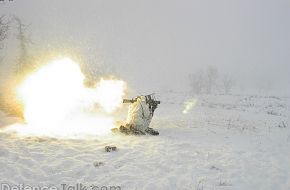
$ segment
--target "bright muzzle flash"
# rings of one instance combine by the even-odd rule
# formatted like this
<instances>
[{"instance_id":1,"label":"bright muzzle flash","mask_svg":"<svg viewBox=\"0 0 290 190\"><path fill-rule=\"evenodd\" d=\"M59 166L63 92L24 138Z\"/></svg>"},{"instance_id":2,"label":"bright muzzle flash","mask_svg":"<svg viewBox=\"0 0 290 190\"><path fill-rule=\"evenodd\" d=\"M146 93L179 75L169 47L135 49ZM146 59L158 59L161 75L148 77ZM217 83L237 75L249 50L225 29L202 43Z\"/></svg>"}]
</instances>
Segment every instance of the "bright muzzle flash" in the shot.
<instances>
[{"instance_id":1,"label":"bright muzzle flash","mask_svg":"<svg viewBox=\"0 0 290 190\"><path fill-rule=\"evenodd\" d=\"M17 94L24 108L24 113L25 125L16 124L9 129L14 130L19 134L24 135L58 136L63 137L68 137L92 135L100 135L109 133L111 129L115 127L115 122L112 114L117 108L121 106L126 86L125 82L121 80L109 80L101 79L97 84L95 88L88 88L84 86L84 76L78 64L67 58L53 61L35 72L26 78L17 90Z\"/></svg>"}]
</instances>

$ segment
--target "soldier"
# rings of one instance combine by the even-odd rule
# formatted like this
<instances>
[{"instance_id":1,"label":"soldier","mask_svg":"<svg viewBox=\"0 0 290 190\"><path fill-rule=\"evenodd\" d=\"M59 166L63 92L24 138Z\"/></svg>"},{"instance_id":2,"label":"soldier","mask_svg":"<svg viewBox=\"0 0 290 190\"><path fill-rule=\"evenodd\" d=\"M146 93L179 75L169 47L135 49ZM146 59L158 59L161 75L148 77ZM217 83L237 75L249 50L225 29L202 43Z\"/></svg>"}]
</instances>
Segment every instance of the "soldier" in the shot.
<instances>
[{"instance_id":1,"label":"soldier","mask_svg":"<svg viewBox=\"0 0 290 190\"><path fill-rule=\"evenodd\" d=\"M149 127L150 124L155 110L160 102L161 101L155 101L155 100L152 94L151 95L143 96L139 96L135 99L129 100L123 100L124 103L132 103L129 107L127 120L127 124L124 126L120 126L119 131L122 133L130 135L132 134L135 135L143 135L147 134L152 135L159 135L159 132Z\"/></svg>"}]
</instances>

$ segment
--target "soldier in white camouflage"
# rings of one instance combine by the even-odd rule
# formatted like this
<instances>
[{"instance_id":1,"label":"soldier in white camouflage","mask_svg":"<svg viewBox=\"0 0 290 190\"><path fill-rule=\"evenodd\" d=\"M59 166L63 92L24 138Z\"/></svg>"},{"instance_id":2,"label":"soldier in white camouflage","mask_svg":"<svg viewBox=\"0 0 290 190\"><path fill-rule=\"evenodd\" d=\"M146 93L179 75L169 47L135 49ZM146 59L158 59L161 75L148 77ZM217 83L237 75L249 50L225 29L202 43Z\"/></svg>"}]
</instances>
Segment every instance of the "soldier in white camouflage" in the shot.
<instances>
[{"instance_id":1,"label":"soldier in white camouflage","mask_svg":"<svg viewBox=\"0 0 290 190\"><path fill-rule=\"evenodd\" d=\"M120 126L119 131L122 133L130 135L147 135L145 134L154 135L159 135L159 132L149 127L155 110L160 102L155 100L153 95L149 95L143 96L138 96L137 98L130 100L123 100L124 103L132 103L129 107L127 120L127 124L124 126Z\"/></svg>"}]
</instances>

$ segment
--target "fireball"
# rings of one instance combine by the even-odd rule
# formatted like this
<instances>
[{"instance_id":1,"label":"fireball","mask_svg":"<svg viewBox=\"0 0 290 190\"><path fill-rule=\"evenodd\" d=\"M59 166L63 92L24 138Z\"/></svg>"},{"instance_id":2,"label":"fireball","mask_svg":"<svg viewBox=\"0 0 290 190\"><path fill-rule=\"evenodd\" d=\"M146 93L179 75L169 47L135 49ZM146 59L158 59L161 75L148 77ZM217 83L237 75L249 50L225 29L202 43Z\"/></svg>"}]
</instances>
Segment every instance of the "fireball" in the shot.
<instances>
[{"instance_id":1,"label":"fireball","mask_svg":"<svg viewBox=\"0 0 290 190\"><path fill-rule=\"evenodd\" d=\"M120 80L109 80L101 79L97 84L95 88L86 88L84 85L84 76L78 64L67 57L62 59L53 61L35 72L25 79L22 84L18 87L17 92L18 97L22 103L24 108L24 113L25 125L16 125L11 128L20 134L29 135L59 136L66 137L89 135L99 135L109 133L111 129L115 127L115 123L114 119L111 115L117 108L121 107L126 85L124 81ZM97 105L99 112L93 112L91 108Z\"/></svg>"}]
</instances>

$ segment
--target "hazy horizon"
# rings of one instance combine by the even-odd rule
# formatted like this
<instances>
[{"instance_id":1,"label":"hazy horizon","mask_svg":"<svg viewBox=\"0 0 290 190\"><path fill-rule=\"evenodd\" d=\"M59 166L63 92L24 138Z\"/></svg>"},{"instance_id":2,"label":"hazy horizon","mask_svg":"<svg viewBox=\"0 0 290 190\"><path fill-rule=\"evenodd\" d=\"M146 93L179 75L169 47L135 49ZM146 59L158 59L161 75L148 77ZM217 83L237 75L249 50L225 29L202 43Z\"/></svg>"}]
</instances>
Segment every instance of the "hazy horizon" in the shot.
<instances>
[{"instance_id":1,"label":"hazy horizon","mask_svg":"<svg viewBox=\"0 0 290 190\"><path fill-rule=\"evenodd\" d=\"M15 0L0 2L0 15L6 15L10 17L16 16L29 26L27 31L33 42L29 48L29 53L63 51L70 49L76 52L89 64L105 63L110 67L134 89L139 91L172 90L187 90L189 86L188 76L197 70L206 68L211 65L217 67L220 73L226 73L233 76L240 88L251 90L259 90L265 86L271 91L289 91L290 77L290 1L284 0L257 0L185 1L135 1L131 0L119 1L75 1L67 0L59 1L29 0L23 1ZM5 50L4 60L10 63L18 55L12 40L6 40L6 44L9 48ZM15 31L9 35L12 39Z\"/></svg>"}]
</instances>

